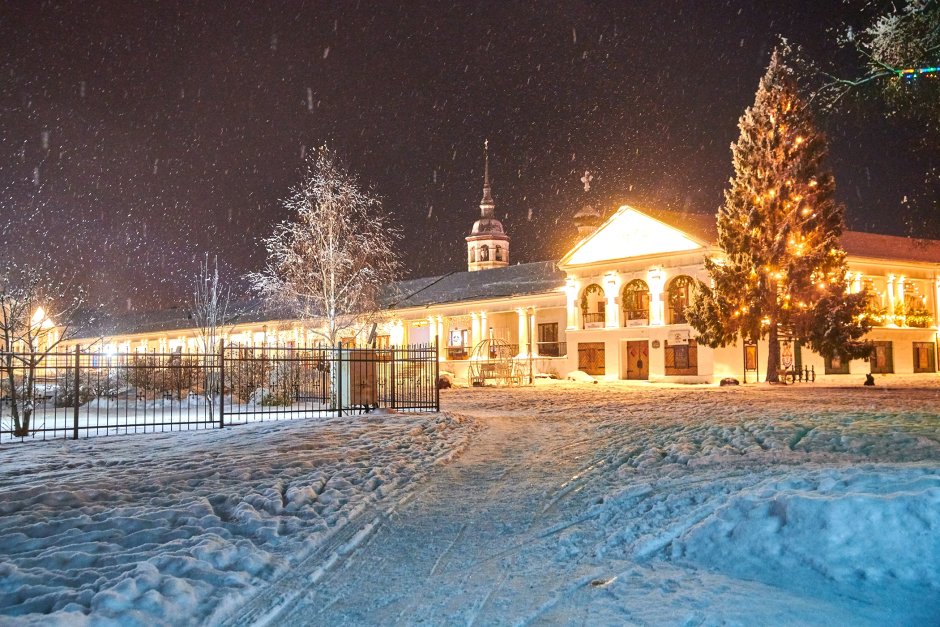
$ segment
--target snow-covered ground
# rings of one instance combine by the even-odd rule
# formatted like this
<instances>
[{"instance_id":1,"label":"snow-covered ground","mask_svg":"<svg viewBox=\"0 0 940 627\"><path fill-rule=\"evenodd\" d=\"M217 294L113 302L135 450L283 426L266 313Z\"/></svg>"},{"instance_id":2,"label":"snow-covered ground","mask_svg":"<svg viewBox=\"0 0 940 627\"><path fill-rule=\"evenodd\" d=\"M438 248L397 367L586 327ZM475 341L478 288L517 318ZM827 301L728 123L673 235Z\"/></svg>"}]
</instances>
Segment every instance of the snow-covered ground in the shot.
<instances>
[{"instance_id":1,"label":"snow-covered ground","mask_svg":"<svg viewBox=\"0 0 940 627\"><path fill-rule=\"evenodd\" d=\"M175 624L201 621L305 560L364 515L393 508L421 476L450 459L465 446L473 430L471 422L446 415L373 415L244 425L223 430L9 444L0 448L0 624L10 619L77 624L111 619L123 624Z\"/></svg>"},{"instance_id":2,"label":"snow-covered ground","mask_svg":"<svg viewBox=\"0 0 940 627\"><path fill-rule=\"evenodd\" d=\"M112 618L123 623L310 624L939 624L940 608L940 380L922 377L881 379L877 388L842 388L824 385L717 387L558 383L518 389L462 389L443 393L443 415L362 417L241 426L220 431L3 446L0 450L0 614L46 622L50 611L63 622Z\"/></svg>"}]
</instances>

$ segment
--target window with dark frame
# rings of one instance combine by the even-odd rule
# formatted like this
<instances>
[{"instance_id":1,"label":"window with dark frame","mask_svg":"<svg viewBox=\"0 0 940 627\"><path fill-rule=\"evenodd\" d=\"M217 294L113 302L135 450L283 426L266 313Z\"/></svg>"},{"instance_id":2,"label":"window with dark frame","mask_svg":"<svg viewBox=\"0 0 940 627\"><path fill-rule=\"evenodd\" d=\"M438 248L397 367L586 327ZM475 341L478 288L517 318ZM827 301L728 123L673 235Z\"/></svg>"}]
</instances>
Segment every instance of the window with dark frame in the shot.
<instances>
[{"instance_id":1,"label":"window with dark frame","mask_svg":"<svg viewBox=\"0 0 940 627\"><path fill-rule=\"evenodd\" d=\"M649 319L649 303L650 301L648 285L642 280L637 279L629 282L624 288L622 298L622 306L624 314L624 321L639 320Z\"/></svg>"},{"instance_id":2,"label":"window with dark frame","mask_svg":"<svg viewBox=\"0 0 940 627\"><path fill-rule=\"evenodd\" d=\"M539 323L537 326L538 347L538 355L556 357L560 355L558 340L558 323Z\"/></svg>"},{"instance_id":3,"label":"window with dark frame","mask_svg":"<svg viewBox=\"0 0 940 627\"><path fill-rule=\"evenodd\" d=\"M691 277L685 275L681 275L676 277L670 282L668 292L668 299L670 315L669 324L683 324L687 322L685 314L685 309L691 304L691 290L693 281Z\"/></svg>"},{"instance_id":4,"label":"window with dark frame","mask_svg":"<svg viewBox=\"0 0 940 627\"><path fill-rule=\"evenodd\" d=\"M825 360L825 374L849 374L849 360L839 355L833 355L833 356Z\"/></svg>"},{"instance_id":5,"label":"window with dark frame","mask_svg":"<svg viewBox=\"0 0 940 627\"><path fill-rule=\"evenodd\" d=\"M668 376L679 376L698 375L697 360L697 344L695 340L689 340L687 344L678 344L672 345L665 340L664 355L665 374Z\"/></svg>"},{"instance_id":6,"label":"window with dark frame","mask_svg":"<svg viewBox=\"0 0 940 627\"><path fill-rule=\"evenodd\" d=\"M913 342L913 369L915 373L929 373L936 372L936 344L933 342Z\"/></svg>"}]
</instances>

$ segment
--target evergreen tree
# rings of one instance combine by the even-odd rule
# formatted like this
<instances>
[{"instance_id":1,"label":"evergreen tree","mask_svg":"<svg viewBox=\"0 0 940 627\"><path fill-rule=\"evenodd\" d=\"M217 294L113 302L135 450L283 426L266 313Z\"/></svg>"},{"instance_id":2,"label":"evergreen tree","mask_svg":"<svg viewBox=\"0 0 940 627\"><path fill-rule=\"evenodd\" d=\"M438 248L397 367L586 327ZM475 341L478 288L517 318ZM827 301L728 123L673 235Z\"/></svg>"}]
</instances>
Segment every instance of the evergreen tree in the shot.
<instances>
[{"instance_id":1,"label":"evergreen tree","mask_svg":"<svg viewBox=\"0 0 940 627\"><path fill-rule=\"evenodd\" d=\"M861 357L869 350L859 339L869 329L859 320L867 299L865 293L847 293L845 252L838 241L844 226L843 208L834 199L834 176L822 165L828 148L825 137L815 128L805 101L800 97L793 69L786 64L788 48L784 43L774 51L768 68L759 85L755 101L739 120L740 137L732 146L734 173L717 216L718 245L723 252L721 259L705 259L713 286L699 282L697 293L687 313L690 324L701 333L699 340L713 347L729 345L741 337L752 343L764 337L769 340L767 381L778 381L780 333L803 342L824 356Z\"/></svg>"}]
</instances>

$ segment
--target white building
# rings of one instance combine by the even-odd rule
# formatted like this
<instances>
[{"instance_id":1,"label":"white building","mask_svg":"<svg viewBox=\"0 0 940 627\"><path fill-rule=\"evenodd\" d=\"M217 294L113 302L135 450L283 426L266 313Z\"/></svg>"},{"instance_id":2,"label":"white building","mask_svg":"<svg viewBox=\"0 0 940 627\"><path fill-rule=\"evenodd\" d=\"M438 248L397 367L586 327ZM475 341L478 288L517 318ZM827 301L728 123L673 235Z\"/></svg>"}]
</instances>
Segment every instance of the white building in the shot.
<instances>
[{"instance_id":1,"label":"white building","mask_svg":"<svg viewBox=\"0 0 940 627\"><path fill-rule=\"evenodd\" d=\"M487 155L480 215L466 238L468 271L398 282L391 294L385 322L378 329L377 346L438 342L441 369L467 381L473 377L474 351L486 339L511 351L519 371L563 376L576 368L599 378L686 382L713 382L725 377L764 379L766 344L711 349L695 343L696 332L685 322L683 311L695 279L707 280L703 259L717 256L715 216L640 209L625 205L600 224L595 211L582 210L578 215L581 238L560 260L511 265L508 235L495 215ZM811 370L817 375L936 372L940 294L940 242L848 231L841 240L848 255L851 290L867 288L875 295L872 314L877 324L867 337L875 343L871 360L829 361L789 341L781 349L781 368ZM104 335L113 350L197 350L192 326L178 313L154 317L128 316L73 342L84 343ZM313 339L296 321L267 319L259 315L239 323L229 334L229 341L245 344L271 343L304 345ZM344 344L364 344L366 333L350 333Z\"/></svg>"}]
</instances>

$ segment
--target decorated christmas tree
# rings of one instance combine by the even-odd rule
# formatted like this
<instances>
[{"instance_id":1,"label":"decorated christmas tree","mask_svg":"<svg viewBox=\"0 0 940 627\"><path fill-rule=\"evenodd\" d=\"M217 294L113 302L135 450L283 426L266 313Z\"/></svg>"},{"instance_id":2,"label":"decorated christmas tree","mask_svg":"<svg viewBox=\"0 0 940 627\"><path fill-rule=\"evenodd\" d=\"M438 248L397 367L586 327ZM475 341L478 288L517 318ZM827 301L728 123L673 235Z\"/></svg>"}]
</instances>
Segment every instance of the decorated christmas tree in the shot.
<instances>
[{"instance_id":1,"label":"decorated christmas tree","mask_svg":"<svg viewBox=\"0 0 940 627\"><path fill-rule=\"evenodd\" d=\"M827 140L814 125L805 101L800 97L793 69L787 65L788 48L784 43L775 50L752 104L739 120L740 136L732 146L734 173L717 216L718 244L724 254L720 258L705 260L713 285L699 283L695 299L687 312L689 322L701 333L699 341L714 347L735 343L740 336L750 343L766 337L769 343L767 381L778 381L780 338L798 340L824 356L859 357L867 354L868 348L860 339L868 329L860 319L866 301L865 293L849 294L846 288L846 260L839 241L844 225L844 210L834 199L835 180L823 163L827 150Z\"/></svg>"}]
</instances>

